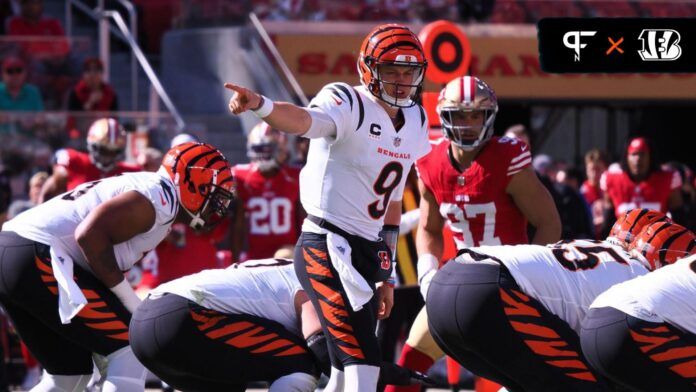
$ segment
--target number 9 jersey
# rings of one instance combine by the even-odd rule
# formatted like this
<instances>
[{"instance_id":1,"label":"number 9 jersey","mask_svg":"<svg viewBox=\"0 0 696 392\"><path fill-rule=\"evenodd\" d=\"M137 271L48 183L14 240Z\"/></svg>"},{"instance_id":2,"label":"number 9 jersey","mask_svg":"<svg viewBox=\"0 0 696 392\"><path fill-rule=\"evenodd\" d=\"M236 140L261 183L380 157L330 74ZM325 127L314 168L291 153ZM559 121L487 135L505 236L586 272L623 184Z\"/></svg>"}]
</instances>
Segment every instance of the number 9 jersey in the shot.
<instances>
[{"instance_id":1,"label":"number 9 jersey","mask_svg":"<svg viewBox=\"0 0 696 392\"><path fill-rule=\"evenodd\" d=\"M311 139L307 162L300 175L301 201L306 213L325 219L350 233L372 241L377 240L389 202L401 200L406 180L411 167L417 159L429 153L426 111L419 105L399 109L403 119L402 125L397 131L385 110L376 102L376 98L362 86L352 87L344 83L333 83L324 87L309 105L309 110L318 110L330 116L336 126L337 131L334 137Z\"/></svg>"},{"instance_id":2,"label":"number 9 jersey","mask_svg":"<svg viewBox=\"0 0 696 392\"><path fill-rule=\"evenodd\" d=\"M461 172L455 166L450 150L450 141L443 138L436 141L431 153L417 162L417 167L419 178L434 196L439 206L440 213L448 222L452 230L457 248L487 245L511 245L528 243L526 219L506 190L512 177L530 165L532 160L530 151L527 145L518 139L503 137L493 137L478 154L468 168Z\"/></svg>"}]
</instances>

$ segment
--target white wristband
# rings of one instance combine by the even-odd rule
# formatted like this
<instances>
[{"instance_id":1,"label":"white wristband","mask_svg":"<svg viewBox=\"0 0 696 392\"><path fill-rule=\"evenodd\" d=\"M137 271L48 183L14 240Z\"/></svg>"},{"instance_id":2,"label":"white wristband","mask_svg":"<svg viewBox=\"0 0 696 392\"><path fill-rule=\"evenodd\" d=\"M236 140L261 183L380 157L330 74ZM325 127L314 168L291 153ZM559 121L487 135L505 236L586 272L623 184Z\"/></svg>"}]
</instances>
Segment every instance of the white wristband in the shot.
<instances>
[{"instance_id":1,"label":"white wristband","mask_svg":"<svg viewBox=\"0 0 696 392\"><path fill-rule=\"evenodd\" d=\"M274 108L274 101L265 96L261 95L261 99L262 101L261 106L257 109L252 111L256 116L260 118L264 118L271 114Z\"/></svg>"},{"instance_id":2,"label":"white wristband","mask_svg":"<svg viewBox=\"0 0 696 392\"><path fill-rule=\"evenodd\" d=\"M126 279L124 279L118 284L110 289L118 298L123 304L129 312L133 313L141 302L140 298L137 295Z\"/></svg>"}]
</instances>

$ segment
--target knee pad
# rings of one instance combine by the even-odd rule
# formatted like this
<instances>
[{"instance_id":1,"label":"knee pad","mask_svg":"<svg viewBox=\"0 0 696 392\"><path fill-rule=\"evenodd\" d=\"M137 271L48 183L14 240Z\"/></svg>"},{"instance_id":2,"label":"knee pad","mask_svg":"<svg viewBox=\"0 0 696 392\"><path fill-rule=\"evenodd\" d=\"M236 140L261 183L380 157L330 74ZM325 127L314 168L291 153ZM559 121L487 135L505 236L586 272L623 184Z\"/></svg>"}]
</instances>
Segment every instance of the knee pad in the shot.
<instances>
[{"instance_id":1,"label":"knee pad","mask_svg":"<svg viewBox=\"0 0 696 392\"><path fill-rule=\"evenodd\" d=\"M444 354L435 341L429 331L426 309L424 307L419 313L410 329L408 338L406 342L409 346L429 356L434 360L441 358Z\"/></svg>"},{"instance_id":2,"label":"knee pad","mask_svg":"<svg viewBox=\"0 0 696 392\"><path fill-rule=\"evenodd\" d=\"M92 375L91 374L77 375L52 375L44 371L40 382L30 390L33 392L80 392L84 390Z\"/></svg>"},{"instance_id":3,"label":"knee pad","mask_svg":"<svg viewBox=\"0 0 696 392\"><path fill-rule=\"evenodd\" d=\"M318 379L312 375L298 372L278 378L269 386L269 392L313 392L316 388Z\"/></svg>"},{"instance_id":4,"label":"knee pad","mask_svg":"<svg viewBox=\"0 0 696 392\"><path fill-rule=\"evenodd\" d=\"M108 362L105 381L103 386L102 391L106 392L119 391L143 391L145 382L146 371L144 367L138 360L133 353L129 345L112 353L106 357Z\"/></svg>"}]
</instances>

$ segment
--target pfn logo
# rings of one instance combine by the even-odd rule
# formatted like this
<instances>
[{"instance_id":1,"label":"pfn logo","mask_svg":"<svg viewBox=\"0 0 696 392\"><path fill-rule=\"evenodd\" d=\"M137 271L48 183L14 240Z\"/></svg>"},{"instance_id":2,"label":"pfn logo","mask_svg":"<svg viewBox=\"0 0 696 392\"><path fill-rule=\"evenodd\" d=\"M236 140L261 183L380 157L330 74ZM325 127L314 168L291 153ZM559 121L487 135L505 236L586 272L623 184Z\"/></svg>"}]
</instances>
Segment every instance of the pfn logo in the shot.
<instances>
[{"instance_id":1,"label":"pfn logo","mask_svg":"<svg viewBox=\"0 0 696 392\"><path fill-rule=\"evenodd\" d=\"M566 47L575 51L575 55L574 59L576 62L580 61L580 51L588 45L585 43L581 43L581 37L590 37L595 35L597 31L572 31L566 33L563 38L563 42Z\"/></svg>"},{"instance_id":2,"label":"pfn logo","mask_svg":"<svg viewBox=\"0 0 696 392\"><path fill-rule=\"evenodd\" d=\"M681 48L678 44L680 40L680 35L677 31L670 29L644 29L638 37L642 42L643 49L638 51L640 56L643 61L673 61L678 59L681 55Z\"/></svg>"}]
</instances>

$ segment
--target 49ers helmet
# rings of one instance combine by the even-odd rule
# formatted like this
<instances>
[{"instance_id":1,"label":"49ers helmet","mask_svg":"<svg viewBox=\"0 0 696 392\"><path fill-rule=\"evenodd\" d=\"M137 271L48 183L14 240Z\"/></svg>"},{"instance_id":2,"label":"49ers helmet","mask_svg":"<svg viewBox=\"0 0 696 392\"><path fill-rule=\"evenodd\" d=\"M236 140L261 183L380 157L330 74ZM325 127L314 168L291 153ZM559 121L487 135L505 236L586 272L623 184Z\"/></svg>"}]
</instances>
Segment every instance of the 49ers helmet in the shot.
<instances>
[{"instance_id":1,"label":"49ers helmet","mask_svg":"<svg viewBox=\"0 0 696 392\"><path fill-rule=\"evenodd\" d=\"M653 270L675 262L680 259L696 253L696 235L692 232L684 227L673 222L664 221L651 224L645 227L635 238L628 248L631 255L641 261L649 270Z\"/></svg>"},{"instance_id":2,"label":"49ers helmet","mask_svg":"<svg viewBox=\"0 0 696 392\"><path fill-rule=\"evenodd\" d=\"M198 231L206 225L210 226L217 223L226 216L231 202L234 197L234 180L230 164L220 151L208 144L202 143L189 142L174 146L166 154L159 172L169 177L175 183L181 206L191 217L190 226Z\"/></svg>"},{"instance_id":3,"label":"49ers helmet","mask_svg":"<svg viewBox=\"0 0 696 392\"><path fill-rule=\"evenodd\" d=\"M125 131L118 121L112 118L102 118L95 121L90 127L87 134L87 147L90 158L93 164L100 170L104 172L108 172L112 170L118 162L124 160L127 140Z\"/></svg>"},{"instance_id":4,"label":"49ers helmet","mask_svg":"<svg viewBox=\"0 0 696 392\"><path fill-rule=\"evenodd\" d=\"M441 91L437 106L437 112L441 121L444 136L457 146L465 150L470 151L487 142L493 135L493 127L498 108L497 98L494 91L482 80L473 76L463 76L450 81ZM459 125L457 120L462 121L465 114L480 112L483 116L483 121L481 125ZM479 133L474 133L476 129Z\"/></svg>"},{"instance_id":5,"label":"49ers helmet","mask_svg":"<svg viewBox=\"0 0 696 392\"><path fill-rule=\"evenodd\" d=\"M427 64L422 46L416 35L405 26L398 24L383 24L375 28L367 35L362 44L357 66L361 82L374 96L395 107L409 107L416 104L421 92ZM413 67L413 74L411 82L403 84L385 81L381 73L381 67L386 65L396 66ZM407 98L391 97L384 89L384 84L393 84L395 88L405 88L410 90Z\"/></svg>"},{"instance_id":6,"label":"49ers helmet","mask_svg":"<svg viewBox=\"0 0 696 392\"><path fill-rule=\"evenodd\" d=\"M641 209L633 209L626 212L619 217L612 227L608 237L607 241L625 249L644 228L649 225L658 222L672 221L670 218L660 211L643 208Z\"/></svg>"},{"instance_id":7,"label":"49ers helmet","mask_svg":"<svg viewBox=\"0 0 696 392\"><path fill-rule=\"evenodd\" d=\"M247 156L250 161L257 163L260 170L268 169L272 169L285 162L288 157L288 143L286 134L276 129L272 128L265 122L261 122L254 127L249 133L247 137Z\"/></svg>"}]
</instances>

